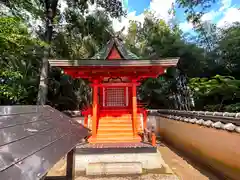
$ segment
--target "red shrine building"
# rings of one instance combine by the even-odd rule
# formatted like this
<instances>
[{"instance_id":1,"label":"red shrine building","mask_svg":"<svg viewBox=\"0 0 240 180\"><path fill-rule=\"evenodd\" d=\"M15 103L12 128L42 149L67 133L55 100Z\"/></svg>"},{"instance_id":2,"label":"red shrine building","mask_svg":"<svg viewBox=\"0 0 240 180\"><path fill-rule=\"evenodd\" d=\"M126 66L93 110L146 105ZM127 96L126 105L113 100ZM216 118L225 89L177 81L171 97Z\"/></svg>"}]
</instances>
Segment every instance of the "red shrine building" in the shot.
<instances>
[{"instance_id":1,"label":"red shrine building","mask_svg":"<svg viewBox=\"0 0 240 180\"><path fill-rule=\"evenodd\" d=\"M88 110L84 111L85 118L84 123L85 126L92 130L92 134L88 141L90 143L137 143L141 141L139 134L146 128L147 117L146 110L142 107L140 105L137 99L137 88L140 84L140 81L146 78L155 78L164 73L167 68L176 66L179 58L175 58L152 60L144 60L139 58L134 54L128 51L124 46L122 40L116 37L113 37L104 48L91 59L77 60L49 60L51 66L59 67L63 69L65 73L69 75L73 78L78 78L87 79L91 82L92 92L93 92L92 105Z\"/></svg>"}]
</instances>

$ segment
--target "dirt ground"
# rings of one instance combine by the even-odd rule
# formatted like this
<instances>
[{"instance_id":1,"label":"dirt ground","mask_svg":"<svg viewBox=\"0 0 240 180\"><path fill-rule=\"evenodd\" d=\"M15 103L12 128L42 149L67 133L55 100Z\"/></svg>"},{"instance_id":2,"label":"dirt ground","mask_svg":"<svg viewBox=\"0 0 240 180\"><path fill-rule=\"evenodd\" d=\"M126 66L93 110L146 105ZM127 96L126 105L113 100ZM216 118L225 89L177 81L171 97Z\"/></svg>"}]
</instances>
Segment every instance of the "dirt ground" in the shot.
<instances>
[{"instance_id":1,"label":"dirt ground","mask_svg":"<svg viewBox=\"0 0 240 180\"><path fill-rule=\"evenodd\" d=\"M185 158L176 153L175 151L164 145L162 145L158 147L159 151L160 151L165 162L172 170L178 177L181 180L218 180L215 176L210 173L198 168ZM101 180L143 180L147 179L156 180L175 180L177 179L171 176L156 174L149 174L141 176L121 177L113 177L89 178L81 176L77 174L76 173L77 177L76 180L88 180L92 179ZM61 159L49 172L47 176L63 176L67 173L65 173L66 169L66 163L65 159Z\"/></svg>"},{"instance_id":2,"label":"dirt ground","mask_svg":"<svg viewBox=\"0 0 240 180\"><path fill-rule=\"evenodd\" d=\"M184 157L181 156L174 151L176 150L173 150L163 144L164 145L159 146L159 151L160 151L165 162L179 178L181 180L219 180L214 175L200 168L195 165L190 161Z\"/></svg>"}]
</instances>

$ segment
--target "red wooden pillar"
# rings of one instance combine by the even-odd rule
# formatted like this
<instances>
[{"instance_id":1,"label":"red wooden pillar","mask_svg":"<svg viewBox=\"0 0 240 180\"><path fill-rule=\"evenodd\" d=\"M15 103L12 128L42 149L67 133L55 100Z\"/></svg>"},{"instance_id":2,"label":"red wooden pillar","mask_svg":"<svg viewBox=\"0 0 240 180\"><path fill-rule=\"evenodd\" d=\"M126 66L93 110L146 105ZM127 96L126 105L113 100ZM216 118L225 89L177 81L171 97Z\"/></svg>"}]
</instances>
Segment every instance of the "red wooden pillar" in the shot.
<instances>
[{"instance_id":1,"label":"red wooden pillar","mask_svg":"<svg viewBox=\"0 0 240 180\"><path fill-rule=\"evenodd\" d=\"M98 81L96 80L94 80L93 85L93 96L92 111L92 137L95 138L97 133L97 126L98 110Z\"/></svg>"},{"instance_id":2,"label":"red wooden pillar","mask_svg":"<svg viewBox=\"0 0 240 180\"><path fill-rule=\"evenodd\" d=\"M82 115L84 115L84 126L87 127L88 127L88 116L90 112L89 113L89 109L85 109L82 111Z\"/></svg>"},{"instance_id":3,"label":"red wooden pillar","mask_svg":"<svg viewBox=\"0 0 240 180\"><path fill-rule=\"evenodd\" d=\"M144 129L147 128L147 112L145 108L143 111L143 121L144 123L143 122Z\"/></svg>"},{"instance_id":4,"label":"red wooden pillar","mask_svg":"<svg viewBox=\"0 0 240 180\"><path fill-rule=\"evenodd\" d=\"M137 136L137 82L136 80L132 80L132 112L133 128L133 135L136 136Z\"/></svg>"},{"instance_id":5,"label":"red wooden pillar","mask_svg":"<svg viewBox=\"0 0 240 180\"><path fill-rule=\"evenodd\" d=\"M84 117L84 126L87 127L88 127L88 114L85 114Z\"/></svg>"}]
</instances>

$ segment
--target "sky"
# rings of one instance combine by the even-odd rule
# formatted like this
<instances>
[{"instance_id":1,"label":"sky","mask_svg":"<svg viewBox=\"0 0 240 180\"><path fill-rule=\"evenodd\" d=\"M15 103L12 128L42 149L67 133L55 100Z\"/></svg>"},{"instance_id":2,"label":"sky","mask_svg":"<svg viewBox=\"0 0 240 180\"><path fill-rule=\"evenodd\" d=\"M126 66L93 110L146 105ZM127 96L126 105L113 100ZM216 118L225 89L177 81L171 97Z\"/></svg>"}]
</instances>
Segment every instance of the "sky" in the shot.
<instances>
[{"instance_id":1,"label":"sky","mask_svg":"<svg viewBox=\"0 0 240 180\"><path fill-rule=\"evenodd\" d=\"M173 17L168 13L172 6L175 2L175 0L128 0L127 17L121 19L121 22L117 20L113 20L113 26L116 32L123 28L125 25L125 30L127 30L129 25L129 20L135 20L143 23L144 17L143 13L145 9L152 12L158 17L167 21L168 21ZM216 23L218 27L223 27L226 23L230 24L237 21L240 22L240 0L218 0L218 2L212 5L212 6L209 10L202 18L203 21L209 21L213 23ZM178 23L180 27L184 32L188 32L192 30L192 24L186 21L186 17L184 13L184 10L180 8L176 8L176 18Z\"/></svg>"}]
</instances>

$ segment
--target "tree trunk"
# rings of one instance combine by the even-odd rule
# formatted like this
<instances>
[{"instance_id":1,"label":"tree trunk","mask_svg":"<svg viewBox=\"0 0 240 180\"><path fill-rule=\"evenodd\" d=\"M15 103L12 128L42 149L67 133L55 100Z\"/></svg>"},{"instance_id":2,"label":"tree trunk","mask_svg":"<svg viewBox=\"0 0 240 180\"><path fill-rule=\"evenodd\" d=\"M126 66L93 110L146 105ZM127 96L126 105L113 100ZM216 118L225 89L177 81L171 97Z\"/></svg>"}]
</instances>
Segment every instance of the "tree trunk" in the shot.
<instances>
[{"instance_id":1,"label":"tree trunk","mask_svg":"<svg viewBox=\"0 0 240 180\"><path fill-rule=\"evenodd\" d=\"M44 47L44 55L42 61L42 65L40 77L40 81L38 95L37 103L38 105L42 105L46 104L47 99L48 85L48 70L49 66L48 64L49 48L51 47Z\"/></svg>"},{"instance_id":2,"label":"tree trunk","mask_svg":"<svg viewBox=\"0 0 240 180\"><path fill-rule=\"evenodd\" d=\"M53 18L55 17L58 0L45 0L46 14L46 25L45 42L49 45L46 47L44 47L44 53L42 61L42 65L41 70L39 88L37 102L38 105L42 105L46 104L47 100L48 84L48 76L49 66L48 59L50 51L50 46L52 38L53 26Z\"/></svg>"}]
</instances>

